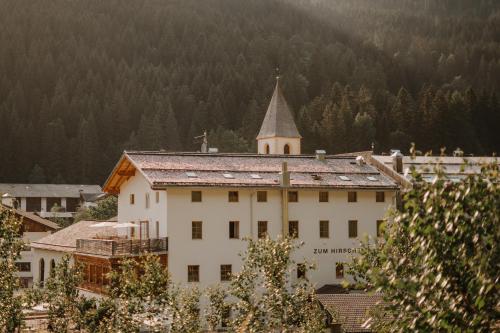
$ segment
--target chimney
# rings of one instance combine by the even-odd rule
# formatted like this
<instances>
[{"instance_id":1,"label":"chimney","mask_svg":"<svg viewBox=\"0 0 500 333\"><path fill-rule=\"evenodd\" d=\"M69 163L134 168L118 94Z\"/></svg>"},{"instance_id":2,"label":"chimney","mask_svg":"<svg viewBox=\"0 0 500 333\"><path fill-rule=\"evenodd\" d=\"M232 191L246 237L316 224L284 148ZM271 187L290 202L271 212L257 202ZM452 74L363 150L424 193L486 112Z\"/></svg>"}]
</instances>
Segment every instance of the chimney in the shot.
<instances>
[{"instance_id":1,"label":"chimney","mask_svg":"<svg viewBox=\"0 0 500 333\"><path fill-rule=\"evenodd\" d=\"M315 151L316 157L316 159L320 161L324 161L325 160L326 152L325 150L317 150Z\"/></svg>"},{"instance_id":2,"label":"chimney","mask_svg":"<svg viewBox=\"0 0 500 333\"><path fill-rule=\"evenodd\" d=\"M15 199L9 193L5 193L4 195L3 193L1 200L1 204L7 207L14 208L14 201Z\"/></svg>"},{"instance_id":3,"label":"chimney","mask_svg":"<svg viewBox=\"0 0 500 333\"><path fill-rule=\"evenodd\" d=\"M464 156L464 152L459 148L458 148L453 152L453 156L456 157L462 157Z\"/></svg>"},{"instance_id":4,"label":"chimney","mask_svg":"<svg viewBox=\"0 0 500 333\"><path fill-rule=\"evenodd\" d=\"M365 159L364 160L363 156L358 156L357 155L356 160L357 165L362 166L366 164Z\"/></svg>"},{"instance_id":5,"label":"chimney","mask_svg":"<svg viewBox=\"0 0 500 333\"><path fill-rule=\"evenodd\" d=\"M208 153L214 154L218 153L218 148L209 148L208 151Z\"/></svg>"},{"instance_id":6,"label":"chimney","mask_svg":"<svg viewBox=\"0 0 500 333\"><path fill-rule=\"evenodd\" d=\"M287 169L287 162L285 161L283 162L282 163L282 169L280 175L280 185L283 187L289 187L290 185L290 174Z\"/></svg>"},{"instance_id":7,"label":"chimney","mask_svg":"<svg viewBox=\"0 0 500 333\"><path fill-rule=\"evenodd\" d=\"M393 170L398 173L403 173L403 156L399 150L391 150L391 154L393 167Z\"/></svg>"}]
</instances>

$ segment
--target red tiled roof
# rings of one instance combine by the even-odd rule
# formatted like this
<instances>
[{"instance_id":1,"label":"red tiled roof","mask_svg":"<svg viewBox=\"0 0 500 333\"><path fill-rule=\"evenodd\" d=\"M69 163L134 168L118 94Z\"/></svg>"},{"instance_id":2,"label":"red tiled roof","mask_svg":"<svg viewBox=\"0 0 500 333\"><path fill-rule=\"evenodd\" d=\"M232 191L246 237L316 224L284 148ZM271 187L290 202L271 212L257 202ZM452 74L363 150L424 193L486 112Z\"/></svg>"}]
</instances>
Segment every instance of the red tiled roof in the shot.
<instances>
[{"instance_id":1,"label":"red tiled roof","mask_svg":"<svg viewBox=\"0 0 500 333\"><path fill-rule=\"evenodd\" d=\"M338 322L342 327L342 332L372 332L369 319L371 316L370 312L383 302L383 296L379 293L372 294L366 293L350 293L348 294L318 294L317 298L324 307L331 313L333 317L338 316Z\"/></svg>"}]
</instances>

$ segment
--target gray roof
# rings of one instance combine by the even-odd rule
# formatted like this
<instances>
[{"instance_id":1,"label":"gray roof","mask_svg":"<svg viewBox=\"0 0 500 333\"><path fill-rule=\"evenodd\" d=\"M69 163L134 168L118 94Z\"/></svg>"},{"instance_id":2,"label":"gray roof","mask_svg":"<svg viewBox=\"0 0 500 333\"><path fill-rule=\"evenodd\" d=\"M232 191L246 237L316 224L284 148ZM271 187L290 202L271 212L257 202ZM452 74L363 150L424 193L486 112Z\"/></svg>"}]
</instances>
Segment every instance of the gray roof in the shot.
<instances>
[{"instance_id":1,"label":"gray roof","mask_svg":"<svg viewBox=\"0 0 500 333\"><path fill-rule=\"evenodd\" d=\"M80 185L58 184L8 184L4 183L0 185L0 195L7 193L14 197L43 197L50 198L48 197L65 198L79 198L81 190L84 193L102 193L102 188L98 185Z\"/></svg>"},{"instance_id":2,"label":"gray roof","mask_svg":"<svg viewBox=\"0 0 500 333\"><path fill-rule=\"evenodd\" d=\"M434 179L436 172L435 167L439 165L443 168L444 173L451 181L458 181L466 177L467 175L481 173L481 165L487 163L495 163L500 165L500 160L495 157L483 157L479 156L471 157L443 156L417 156L413 158L410 156L403 156L403 173L399 174L393 173L392 161L392 157L385 155L372 155L372 159L376 162L374 165L391 172L387 172L402 181L411 182L412 178L409 168L413 167L422 174L423 180L430 182Z\"/></svg>"},{"instance_id":3,"label":"gray roof","mask_svg":"<svg viewBox=\"0 0 500 333\"><path fill-rule=\"evenodd\" d=\"M38 240L30 243L32 248L44 249L48 250L66 252L74 252L76 249L76 239L88 239L96 237L98 235L116 235L116 228L108 227L93 228L89 226L100 222L96 221L80 221L71 225L52 234Z\"/></svg>"},{"instance_id":4,"label":"gray roof","mask_svg":"<svg viewBox=\"0 0 500 333\"><path fill-rule=\"evenodd\" d=\"M272 137L278 137L299 138L301 137L298 131L292 114L281 90L279 79L278 78L275 89L263 122L259 133L257 139Z\"/></svg>"},{"instance_id":5,"label":"gray roof","mask_svg":"<svg viewBox=\"0 0 500 333\"><path fill-rule=\"evenodd\" d=\"M374 167L368 164L358 165L354 156L326 156L324 161L319 160L313 155L270 155L248 154L218 154L184 153L140 152L125 152L124 156L143 174L153 187L158 188L172 186L253 187L280 187L280 174L283 162L287 162L291 180L289 185L293 188L333 188L344 189L353 188L376 189L396 189L397 185L391 178L381 173ZM195 177L189 175L188 172L194 172ZM347 176L348 180L343 180L341 176ZM223 174L229 174L233 177L227 177Z\"/></svg>"}]
</instances>

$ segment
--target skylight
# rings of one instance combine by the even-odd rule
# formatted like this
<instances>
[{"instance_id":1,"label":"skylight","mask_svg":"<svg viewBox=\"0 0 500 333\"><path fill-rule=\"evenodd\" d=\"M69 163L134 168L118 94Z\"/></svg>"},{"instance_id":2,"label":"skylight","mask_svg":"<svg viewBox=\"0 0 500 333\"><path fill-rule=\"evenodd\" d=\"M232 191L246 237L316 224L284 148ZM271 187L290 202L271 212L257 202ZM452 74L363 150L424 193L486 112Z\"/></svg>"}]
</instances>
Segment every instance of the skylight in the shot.
<instances>
[{"instance_id":1,"label":"skylight","mask_svg":"<svg viewBox=\"0 0 500 333\"><path fill-rule=\"evenodd\" d=\"M188 177L189 178L197 178L197 174L194 172L186 172L186 174Z\"/></svg>"},{"instance_id":2,"label":"skylight","mask_svg":"<svg viewBox=\"0 0 500 333\"><path fill-rule=\"evenodd\" d=\"M344 181L351 181L351 179L349 177L342 175L338 177L340 178L340 179Z\"/></svg>"},{"instance_id":3,"label":"skylight","mask_svg":"<svg viewBox=\"0 0 500 333\"><path fill-rule=\"evenodd\" d=\"M367 179L374 182L377 181L377 178L376 178L372 176L368 176Z\"/></svg>"},{"instance_id":4,"label":"skylight","mask_svg":"<svg viewBox=\"0 0 500 333\"><path fill-rule=\"evenodd\" d=\"M256 174L252 174L250 175L252 179L262 179L262 177L260 175Z\"/></svg>"},{"instance_id":5,"label":"skylight","mask_svg":"<svg viewBox=\"0 0 500 333\"><path fill-rule=\"evenodd\" d=\"M228 173L225 173L223 174L224 178L230 179L234 179L234 176L232 174Z\"/></svg>"}]
</instances>

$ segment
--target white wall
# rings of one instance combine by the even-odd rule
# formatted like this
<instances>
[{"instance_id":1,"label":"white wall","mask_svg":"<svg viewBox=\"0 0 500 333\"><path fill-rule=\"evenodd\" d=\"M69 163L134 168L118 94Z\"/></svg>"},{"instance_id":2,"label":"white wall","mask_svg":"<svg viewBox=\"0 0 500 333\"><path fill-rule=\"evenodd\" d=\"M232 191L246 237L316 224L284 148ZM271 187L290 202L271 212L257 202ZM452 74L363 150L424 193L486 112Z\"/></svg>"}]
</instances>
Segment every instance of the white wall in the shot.
<instances>
[{"instance_id":1,"label":"white wall","mask_svg":"<svg viewBox=\"0 0 500 333\"><path fill-rule=\"evenodd\" d=\"M169 245L169 270L175 282L187 283L187 265L200 265L200 287L204 288L209 285L220 282L220 264L232 264L234 273L242 266L238 253L243 252L247 246L242 237L257 237L257 224L259 220L268 221L268 231L272 238L281 233L281 200L280 191L276 190L268 191L268 203L257 203L256 191L248 189L239 190L239 203L228 203L228 189L206 188L202 190L204 200L200 203L191 203L191 189L172 188L167 190L168 199L167 214ZM293 255L298 263L304 260L316 263L317 271L309 273L308 277L319 286L342 282L335 277L335 263L348 261L349 253L332 253L331 249L349 249L359 247L359 242L365 234L376 236L376 221L384 218L385 214L393 199L394 194L386 191L386 202L376 203L374 190L358 192L358 203L347 203L347 191L330 191L329 203L319 203L318 191L304 190L299 192L299 203L289 203L289 220L299 220L299 240L304 241L304 246ZM191 239L191 221L203 220L203 240L195 240ZM229 239L229 223L233 220L240 221L240 240ZM319 220L330 220L330 239L319 238ZM358 239L348 239L348 220L358 220ZM315 254L313 249L329 249L327 254Z\"/></svg>"},{"instance_id":2,"label":"white wall","mask_svg":"<svg viewBox=\"0 0 500 333\"><path fill-rule=\"evenodd\" d=\"M270 149L270 154L284 154L284 147L287 143L290 147L290 154L295 155L299 155L301 152L301 139L299 138L270 137L272 138L258 139L258 154L266 154L265 144L268 144Z\"/></svg>"},{"instance_id":3,"label":"white wall","mask_svg":"<svg viewBox=\"0 0 500 333\"><path fill-rule=\"evenodd\" d=\"M134 222L139 225L139 221L149 221L149 233L151 238L156 238L156 221L159 221L160 231L160 237L166 237L167 233L166 216L166 203L167 197L165 191L159 191L159 203L156 202L156 191L151 190L150 184L147 181L141 174L137 172L136 176L132 177L121 186L118 201L118 220L120 223L129 222ZM149 208L146 208L146 193L149 193L150 201ZM135 203L130 205L130 194L134 194L135 198ZM135 228L137 237L139 237L139 228ZM125 232L125 230L117 229L121 231Z\"/></svg>"},{"instance_id":4,"label":"white wall","mask_svg":"<svg viewBox=\"0 0 500 333\"><path fill-rule=\"evenodd\" d=\"M20 277L24 277L29 278L34 276L34 271L33 254L32 250L28 251L21 251L20 258L15 261L18 262L29 262L31 265L31 270L28 272L19 272L16 274ZM52 233L50 232L24 232L22 237L25 244L29 246L32 241L36 241Z\"/></svg>"},{"instance_id":5,"label":"white wall","mask_svg":"<svg viewBox=\"0 0 500 333\"><path fill-rule=\"evenodd\" d=\"M32 258L33 258L31 267L33 274L33 279L34 283L40 283L40 259L44 258L45 270L45 282L50 275L51 270L50 265L51 260L54 259L56 264L59 263L62 258L67 252L52 251L43 249L32 248ZM71 259L71 263L73 263L73 259Z\"/></svg>"}]
</instances>

